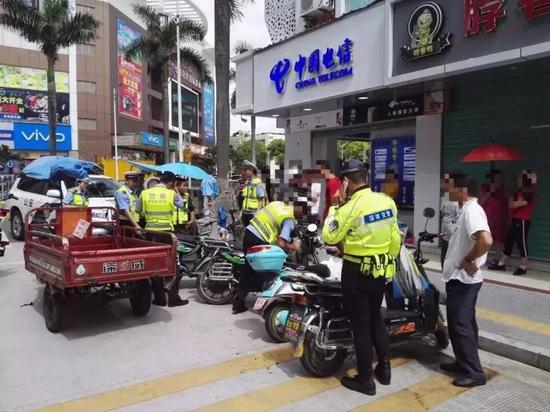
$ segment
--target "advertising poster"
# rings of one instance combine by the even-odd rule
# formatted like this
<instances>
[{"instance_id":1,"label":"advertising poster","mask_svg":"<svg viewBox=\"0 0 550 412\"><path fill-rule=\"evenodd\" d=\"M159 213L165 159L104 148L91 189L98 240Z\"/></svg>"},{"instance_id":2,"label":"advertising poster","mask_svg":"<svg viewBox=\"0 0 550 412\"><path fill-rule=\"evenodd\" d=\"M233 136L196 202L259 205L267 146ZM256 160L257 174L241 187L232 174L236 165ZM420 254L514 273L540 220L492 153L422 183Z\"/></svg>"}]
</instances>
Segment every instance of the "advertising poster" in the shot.
<instances>
[{"instance_id":1,"label":"advertising poster","mask_svg":"<svg viewBox=\"0 0 550 412\"><path fill-rule=\"evenodd\" d=\"M416 156L415 137L409 138L402 138L398 140L397 151L397 163L399 171L399 186L398 205L402 207L414 207L414 193L415 171Z\"/></svg>"},{"instance_id":2,"label":"advertising poster","mask_svg":"<svg viewBox=\"0 0 550 412\"><path fill-rule=\"evenodd\" d=\"M40 91L47 91L47 74L46 70L13 66L0 64L0 88L26 89ZM56 93L69 93L69 78L68 73L56 71L55 73L56 87Z\"/></svg>"},{"instance_id":3,"label":"advertising poster","mask_svg":"<svg viewBox=\"0 0 550 412\"><path fill-rule=\"evenodd\" d=\"M124 52L125 48L133 41L141 36L140 32L130 27L122 19L117 19L117 49L118 71L118 110L119 114L138 120L142 120L142 62L140 59L132 60L126 60Z\"/></svg>"},{"instance_id":4,"label":"advertising poster","mask_svg":"<svg viewBox=\"0 0 550 412\"><path fill-rule=\"evenodd\" d=\"M203 107L204 129L204 140L205 144L210 145L215 145L215 108L214 91L213 84L209 83L205 83L203 87Z\"/></svg>"},{"instance_id":5,"label":"advertising poster","mask_svg":"<svg viewBox=\"0 0 550 412\"><path fill-rule=\"evenodd\" d=\"M393 156L392 139L375 139L371 141L371 187L373 191L380 192L383 184L386 178L386 172L392 168L393 160Z\"/></svg>"},{"instance_id":6,"label":"advertising poster","mask_svg":"<svg viewBox=\"0 0 550 412\"><path fill-rule=\"evenodd\" d=\"M0 87L0 120L18 120L39 121L48 122L48 97L45 91L5 88ZM69 117L70 112L69 107L70 98L68 93L57 93L57 122L70 124Z\"/></svg>"},{"instance_id":7,"label":"advertising poster","mask_svg":"<svg viewBox=\"0 0 550 412\"><path fill-rule=\"evenodd\" d=\"M182 113L182 129L189 132L199 134L198 126L199 118L198 114L199 104L199 95L195 92L181 85ZM177 84L176 80L171 80L169 84L169 93L171 97L171 101L169 117L170 125L171 130L176 131L178 130L178 107Z\"/></svg>"},{"instance_id":8,"label":"advertising poster","mask_svg":"<svg viewBox=\"0 0 550 412\"><path fill-rule=\"evenodd\" d=\"M19 123L15 122L13 131L14 147L17 150L30 150L47 151L49 148L49 127L47 124L37 123ZM72 150L71 130L71 126L65 125L56 125L56 135L57 149L60 151L68 151Z\"/></svg>"}]
</instances>

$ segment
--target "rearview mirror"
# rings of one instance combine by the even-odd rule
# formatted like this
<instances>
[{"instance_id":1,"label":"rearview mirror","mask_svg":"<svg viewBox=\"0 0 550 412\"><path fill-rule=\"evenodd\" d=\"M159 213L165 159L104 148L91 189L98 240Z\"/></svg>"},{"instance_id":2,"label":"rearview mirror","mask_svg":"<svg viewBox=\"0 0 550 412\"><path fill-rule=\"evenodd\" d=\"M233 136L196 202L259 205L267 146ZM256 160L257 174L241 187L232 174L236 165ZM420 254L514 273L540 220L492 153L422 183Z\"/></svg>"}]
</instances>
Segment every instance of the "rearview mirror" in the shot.
<instances>
[{"instance_id":1,"label":"rearview mirror","mask_svg":"<svg viewBox=\"0 0 550 412\"><path fill-rule=\"evenodd\" d=\"M429 219L433 218L435 215L435 211L433 208L429 207L426 207L423 212L423 216Z\"/></svg>"},{"instance_id":2,"label":"rearview mirror","mask_svg":"<svg viewBox=\"0 0 550 412\"><path fill-rule=\"evenodd\" d=\"M55 189L50 189L49 191L48 189L46 196L49 197L56 198L60 198L61 196L61 194L59 190Z\"/></svg>"}]
</instances>

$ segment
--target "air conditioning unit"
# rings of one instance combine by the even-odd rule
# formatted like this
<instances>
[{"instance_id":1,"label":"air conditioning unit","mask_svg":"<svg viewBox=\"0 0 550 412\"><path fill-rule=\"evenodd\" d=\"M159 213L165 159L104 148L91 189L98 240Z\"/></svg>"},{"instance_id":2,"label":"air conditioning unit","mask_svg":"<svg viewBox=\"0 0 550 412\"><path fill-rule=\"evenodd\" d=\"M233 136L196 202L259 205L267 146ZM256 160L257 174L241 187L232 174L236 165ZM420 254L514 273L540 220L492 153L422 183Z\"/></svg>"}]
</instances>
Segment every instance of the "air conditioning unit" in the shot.
<instances>
[{"instance_id":1,"label":"air conditioning unit","mask_svg":"<svg viewBox=\"0 0 550 412\"><path fill-rule=\"evenodd\" d=\"M302 17L306 16L310 16L314 17L315 15L322 14L325 12L329 12L334 10L334 0L301 0L301 15Z\"/></svg>"}]
</instances>

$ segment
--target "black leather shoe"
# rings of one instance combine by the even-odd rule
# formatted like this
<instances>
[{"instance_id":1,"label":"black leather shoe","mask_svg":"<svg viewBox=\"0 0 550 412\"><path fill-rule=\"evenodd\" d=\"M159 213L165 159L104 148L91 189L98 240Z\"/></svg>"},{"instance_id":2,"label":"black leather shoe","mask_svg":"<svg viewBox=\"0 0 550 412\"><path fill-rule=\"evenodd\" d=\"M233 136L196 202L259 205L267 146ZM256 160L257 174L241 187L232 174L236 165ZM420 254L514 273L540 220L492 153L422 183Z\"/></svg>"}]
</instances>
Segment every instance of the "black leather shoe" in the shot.
<instances>
[{"instance_id":1,"label":"black leather shoe","mask_svg":"<svg viewBox=\"0 0 550 412\"><path fill-rule=\"evenodd\" d=\"M237 314L245 312L248 310L246 306L242 300L236 298L233 300L232 313L233 314Z\"/></svg>"},{"instance_id":2,"label":"black leather shoe","mask_svg":"<svg viewBox=\"0 0 550 412\"><path fill-rule=\"evenodd\" d=\"M481 386L486 384L486 380L485 378L479 379L474 379L466 377L459 377L455 379L454 379L452 383L456 386L469 388L477 386Z\"/></svg>"},{"instance_id":3,"label":"black leather shoe","mask_svg":"<svg viewBox=\"0 0 550 412\"><path fill-rule=\"evenodd\" d=\"M391 367L389 358L385 357L383 360L379 361L374 371L374 375L380 384L385 385L389 385L391 382Z\"/></svg>"},{"instance_id":4,"label":"black leather shoe","mask_svg":"<svg viewBox=\"0 0 550 412\"><path fill-rule=\"evenodd\" d=\"M520 268L516 269L517 270L513 272L514 277L515 276L521 276L527 274L527 270L525 269Z\"/></svg>"},{"instance_id":5,"label":"black leather shoe","mask_svg":"<svg viewBox=\"0 0 550 412\"><path fill-rule=\"evenodd\" d=\"M180 298L178 295L174 295L176 296L169 296L168 301L168 307L174 307L187 305L189 302L189 300Z\"/></svg>"},{"instance_id":6,"label":"black leather shoe","mask_svg":"<svg viewBox=\"0 0 550 412\"><path fill-rule=\"evenodd\" d=\"M447 372L456 373L465 373L465 370L459 366L456 362L451 362L453 363L444 363L440 364L440 369Z\"/></svg>"},{"instance_id":7,"label":"black leather shoe","mask_svg":"<svg viewBox=\"0 0 550 412\"><path fill-rule=\"evenodd\" d=\"M496 264L492 264L488 265L488 269L490 270L497 271L504 271L506 270L506 266L504 265L499 265L498 263Z\"/></svg>"},{"instance_id":8,"label":"black leather shoe","mask_svg":"<svg viewBox=\"0 0 550 412\"><path fill-rule=\"evenodd\" d=\"M372 377L367 378L363 378L359 376L356 376L352 378L346 376L341 378L341 384L348 389L365 394L373 397L376 393L376 386L374 381Z\"/></svg>"}]
</instances>

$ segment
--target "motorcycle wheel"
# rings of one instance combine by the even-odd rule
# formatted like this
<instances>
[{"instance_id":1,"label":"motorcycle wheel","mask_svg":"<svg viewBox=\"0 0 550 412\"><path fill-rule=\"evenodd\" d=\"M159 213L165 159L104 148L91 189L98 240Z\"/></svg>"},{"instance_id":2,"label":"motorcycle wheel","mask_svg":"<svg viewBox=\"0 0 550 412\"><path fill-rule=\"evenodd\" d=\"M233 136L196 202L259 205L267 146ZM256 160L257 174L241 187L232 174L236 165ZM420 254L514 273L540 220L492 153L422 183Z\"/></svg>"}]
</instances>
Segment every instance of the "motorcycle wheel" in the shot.
<instances>
[{"instance_id":1,"label":"motorcycle wheel","mask_svg":"<svg viewBox=\"0 0 550 412\"><path fill-rule=\"evenodd\" d=\"M341 367L345 360L346 354L346 349L334 350L325 350L318 347L315 341L315 334L308 330L305 337L304 344L304 351L300 360L304 368L307 371L313 375L319 377L326 377L334 375Z\"/></svg>"},{"instance_id":2,"label":"motorcycle wheel","mask_svg":"<svg viewBox=\"0 0 550 412\"><path fill-rule=\"evenodd\" d=\"M448 347L449 343L449 338L448 331L447 327L439 327L435 332L435 337L438 345L440 349L445 349Z\"/></svg>"},{"instance_id":3,"label":"motorcycle wheel","mask_svg":"<svg viewBox=\"0 0 550 412\"><path fill-rule=\"evenodd\" d=\"M196 285L197 292L203 302L214 305L223 305L229 303L232 298L232 293L229 281L226 285L222 284L219 284L212 287L209 280L213 266L216 262L215 261L210 264L208 268L197 276Z\"/></svg>"},{"instance_id":4,"label":"motorcycle wheel","mask_svg":"<svg viewBox=\"0 0 550 412\"><path fill-rule=\"evenodd\" d=\"M265 327L267 332L271 339L277 343L282 343L287 342L288 339L285 336L285 330L286 318L291 308L290 304L286 302L280 302L271 306L267 313L265 317ZM281 316L285 318L285 322L282 322Z\"/></svg>"}]
</instances>

